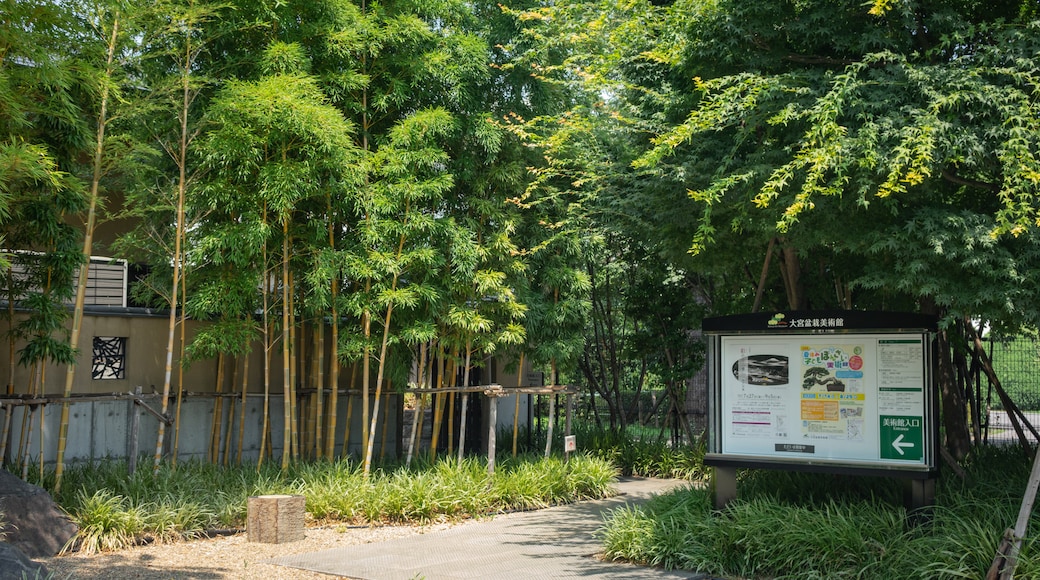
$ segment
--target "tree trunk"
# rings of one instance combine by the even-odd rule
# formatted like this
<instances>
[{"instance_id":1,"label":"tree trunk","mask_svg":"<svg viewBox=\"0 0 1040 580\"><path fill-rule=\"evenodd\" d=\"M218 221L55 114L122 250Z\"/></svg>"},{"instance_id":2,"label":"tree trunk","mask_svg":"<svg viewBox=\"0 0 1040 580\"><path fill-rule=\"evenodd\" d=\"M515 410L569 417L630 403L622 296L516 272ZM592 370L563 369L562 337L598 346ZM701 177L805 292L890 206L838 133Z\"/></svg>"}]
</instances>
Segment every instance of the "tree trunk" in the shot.
<instances>
[{"instance_id":1,"label":"tree trunk","mask_svg":"<svg viewBox=\"0 0 1040 580\"><path fill-rule=\"evenodd\" d=\"M971 448L969 431L966 420L965 403L962 391L958 388L953 363L949 330L940 330L938 334L938 367L937 380L941 396L943 421L945 437L944 445L954 458L960 460L966 457Z\"/></svg>"},{"instance_id":2,"label":"tree trunk","mask_svg":"<svg viewBox=\"0 0 1040 580\"><path fill-rule=\"evenodd\" d=\"M793 310L805 310L808 306L801 277L800 260L796 249L785 244L785 240L781 239L782 248L780 265L789 307Z\"/></svg>"}]
</instances>

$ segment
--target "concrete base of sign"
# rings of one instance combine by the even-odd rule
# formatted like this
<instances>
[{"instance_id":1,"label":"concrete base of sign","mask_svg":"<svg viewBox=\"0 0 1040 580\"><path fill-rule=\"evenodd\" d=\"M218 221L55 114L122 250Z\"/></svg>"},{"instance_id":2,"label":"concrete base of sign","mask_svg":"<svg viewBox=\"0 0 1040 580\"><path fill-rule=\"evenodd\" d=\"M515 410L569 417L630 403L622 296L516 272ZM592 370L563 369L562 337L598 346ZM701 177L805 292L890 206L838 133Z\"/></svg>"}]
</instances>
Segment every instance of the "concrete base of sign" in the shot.
<instances>
[{"instance_id":1,"label":"concrete base of sign","mask_svg":"<svg viewBox=\"0 0 1040 580\"><path fill-rule=\"evenodd\" d=\"M714 498L715 509L720 510L725 508L728 503L737 498L737 467L714 466L714 473L711 484Z\"/></svg>"}]
</instances>

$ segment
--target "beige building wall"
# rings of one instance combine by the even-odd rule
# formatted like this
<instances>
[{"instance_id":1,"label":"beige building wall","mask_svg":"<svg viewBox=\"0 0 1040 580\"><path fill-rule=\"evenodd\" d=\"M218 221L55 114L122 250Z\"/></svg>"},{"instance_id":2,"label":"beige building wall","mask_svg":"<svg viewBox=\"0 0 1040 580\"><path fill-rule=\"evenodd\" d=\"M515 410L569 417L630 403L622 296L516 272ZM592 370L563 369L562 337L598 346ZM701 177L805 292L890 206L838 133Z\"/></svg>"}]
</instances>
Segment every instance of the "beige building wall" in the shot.
<instances>
[{"instance_id":1,"label":"beige building wall","mask_svg":"<svg viewBox=\"0 0 1040 580\"><path fill-rule=\"evenodd\" d=\"M113 315L101 315L90 313L84 315L72 392L77 395L92 394L125 393L132 392L136 386L142 386L146 395L153 389L162 392L165 374L168 331L168 317L157 313L150 315L143 312L132 312L139 309L121 309L121 313ZM125 362L123 378L94 379L91 372L94 360L94 337L125 339ZM8 356L0 357L0 376L4 376L16 395L30 393L32 369L18 363L18 353L26 344L19 340L13 345L14 355L13 375L12 368L11 346L8 341ZM185 370L185 388L196 392L213 392L215 385L216 361L197 361ZM48 364L44 371L44 395L60 395L64 393L67 366ZM190 340L199 327L199 322L188 321L186 329ZM8 322L2 321L0 328L6 334ZM175 381L178 358L174 358ZM16 315L16 323L25 316Z\"/></svg>"}]
</instances>

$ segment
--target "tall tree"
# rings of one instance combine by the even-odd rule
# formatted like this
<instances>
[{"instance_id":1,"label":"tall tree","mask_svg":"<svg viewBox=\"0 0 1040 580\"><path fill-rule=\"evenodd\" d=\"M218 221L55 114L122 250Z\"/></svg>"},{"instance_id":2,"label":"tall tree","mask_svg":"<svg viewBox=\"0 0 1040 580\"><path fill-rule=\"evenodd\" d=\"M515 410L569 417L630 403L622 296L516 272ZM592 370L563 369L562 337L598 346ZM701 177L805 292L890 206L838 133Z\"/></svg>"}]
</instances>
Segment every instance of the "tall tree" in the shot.
<instances>
[{"instance_id":1,"label":"tall tree","mask_svg":"<svg viewBox=\"0 0 1040 580\"><path fill-rule=\"evenodd\" d=\"M1038 218L1037 132L1035 3L1008 1L985 5L955 1L929 4L879 1L867 6L856 3L685 2L674 6L677 13L689 15L679 49L658 51L673 56L669 65L695 79L683 119L659 135L637 165L650 177L672 180L676 197L688 191L699 215L691 244L694 255L705 255L737 238L780 239L785 248L787 294L796 293L793 306L835 304L799 297L792 272L821 289L841 287L854 293L841 306L926 308L942 316L944 330L965 317L978 317L1000 325L1035 324L1040 314L1031 305L1036 253L1032 241ZM968 439L957 388L943 382L947 447L958 457L967 451ZM950 366L948 351L940 355L940 368ZM965 341L964 336L951 336L948 345Z\"/></svg>"}]
</instances>

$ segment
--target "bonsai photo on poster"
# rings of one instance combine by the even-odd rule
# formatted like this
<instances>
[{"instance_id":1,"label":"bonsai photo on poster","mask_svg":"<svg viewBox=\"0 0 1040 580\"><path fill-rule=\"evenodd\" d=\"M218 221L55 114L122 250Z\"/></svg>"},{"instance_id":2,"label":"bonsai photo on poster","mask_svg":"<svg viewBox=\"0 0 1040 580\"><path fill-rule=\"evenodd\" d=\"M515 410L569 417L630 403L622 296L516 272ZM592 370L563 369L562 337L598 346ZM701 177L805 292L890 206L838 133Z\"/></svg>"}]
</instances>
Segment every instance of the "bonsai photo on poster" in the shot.
<instances>
[{"instance_id":1,"label":"bonsai photo on poster","mask_svg":"<svg viewBox=\"0 0 1040 580\"><path fill-rule=\"evenodd\" d=\"M742 383L757 386L780 386L787 385L789 380L789 364L787 356L770 354L757 354L742 357L733 363L732 370L734 377Z\"/></svg>"}]
</instances>

